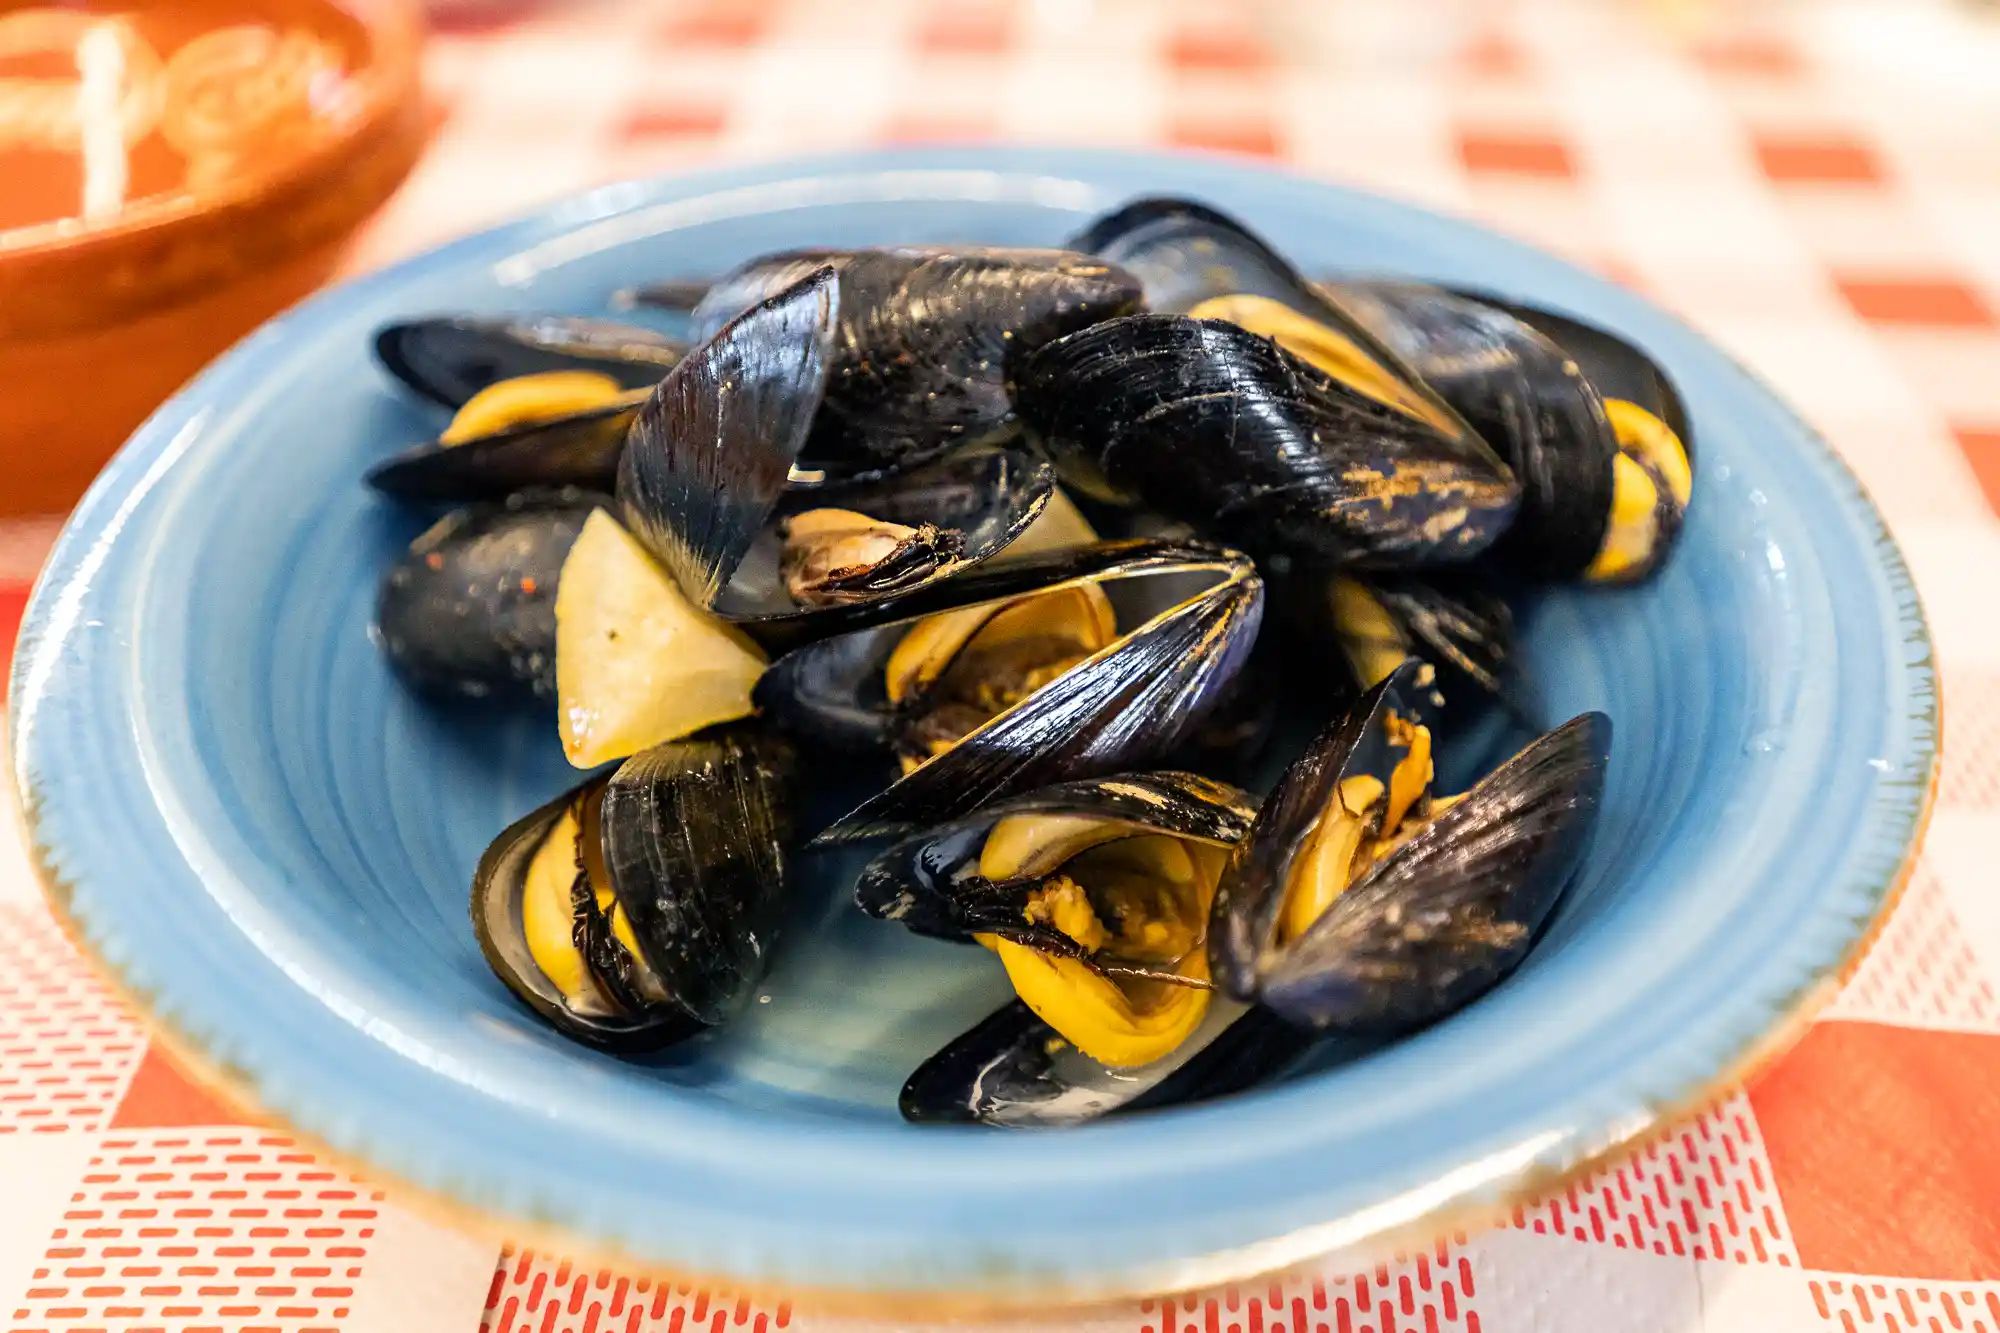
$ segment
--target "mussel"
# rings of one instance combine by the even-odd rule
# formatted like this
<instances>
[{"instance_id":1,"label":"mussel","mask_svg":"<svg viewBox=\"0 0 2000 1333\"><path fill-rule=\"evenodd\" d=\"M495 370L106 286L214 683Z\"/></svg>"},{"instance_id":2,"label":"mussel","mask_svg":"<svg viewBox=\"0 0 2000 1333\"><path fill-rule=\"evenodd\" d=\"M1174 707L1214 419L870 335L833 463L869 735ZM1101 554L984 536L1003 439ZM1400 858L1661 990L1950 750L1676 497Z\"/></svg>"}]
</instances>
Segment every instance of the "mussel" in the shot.
<instances>
[{"instance_id":1,"label":"mussel","mask_svg":"<svg viewBox=\"0 0 2000 1333\"><path fill-rule=\"evenodd\" d=\"M1578 864L1598 809L1610 741L1610 719L1588 712L1545 734L1455 798L1433 795L1433 739L1416 699L1423 665L1412 660L1368 692L1286 772L1263 806L1249 835L1235 846L1215 894L1208 955L1215 983L1231 998L1264 1006L1307 1029L1365 1033L1402 1031L1435 1020L1476 998L1517 967Z\"/></svg>"},{"instance_id":2,"label":"mussel","mask_svg":"<svg viewBox=\"0 0 2000 1333\"><path fill-rule=\"evenodd\" d=\"M1117 1068L1148 1065L1181 1047L1206 1017L1210 999L1206 942L1210 906L1227 850L1249 827L1253 808L1241 791L1196 775L1169 771L1063 783L999 802L899 843L871 861L856 884L856 901L866 913L929 935L978 941L997 955L1022 1001L1089 1059Z\"/></svg>"},{"instance_id":3,"label":"mussel","mask_svg":"<svg viewBox=\"0 0 2000 1333\"><path fill-rule=\"evenodd\" d=\"M1019 997L926 1059L901 1089L900 1110L911 1121L1046 1127L1241 1089L1284 1066L1306 1046L1310 1037L1267 1013L1214 995L1205 983L1205 908L1223 851L1246 833L1254 808L1241 790L1193 774L1162 770L1061 784L1019 796L898 844L871 861L857 882L856 899L864 911L928 935L979 941L999 957Z\"/></svg>"},{"instance_id":4,"label":"mussel","mask_svg":"<svg viewBox=\"0 0 2000 1333\"><path fill-rule=\"evenodd\" d=\"M1091 1058L1019 1000L1009 1003L935 1053L909 1076L898 1098L904 1119L927 1123L976 1123L1000 1127L1052 1127L1080 1123L1116 1112L1145 1110L1238 1092L1280 1072L1312 1044L1312 1035L1263 1009L1212 996L1206 1016L1183 1043L1164 1056L1137 1067L1111 1067Z\"/></svg>"},{"instance_id":5,"label":"mussel","mask_svg":"<svg viewBox=\"0 0 2000 1333\"><path fill-rule=\"evenodd\" d=\"M377 352L384 364L415 391L456 410L453 420L436 439L410 448L371 469L366 479L379 490L411 499L452 500L498 498L523 488L571 485L610 490L626 432L647 392L682 358L682 346L647 329L550 315L513 318L435 318L390 325L377 334Z\"/></svg>"},{"instance_id":6,"label":"mussel","mask_svg":"<svg viewBox=\"0 0 2000 1333\"><path fill-rule=\"evenodd\" d=\"M1487 583L1471 575L1347 572L1298 567L1273 580L1273 599L1290 625L1313 643L1335 649L1348 668L1357 693L1378 684L1413 655L1467 682L1480 697L1500 694L1513 645L1513 614L1507 602ZM1440 684L1434 680L1421 692L1426 700L1442 703Z\"/></svg>"},{"instance_id":7,"label":"mussel","mask_svg":"<svg viewBox=\"0 0 2000 1333\"><path fill-rule=\"evenodd\" d=\"M726 324L673 371L638 413L619 470L618 494L627 523L697 604L730 621L772 626L822 606L855 604L905 594L979 563L1019 539L1046 504L1054 476L1044 458L1010 441L978 445L887 479L807 486L794 467L828 389L842 297L831 268L823 268Z\"/></svg>"},{"instance_id":8,"label":"mussel","mask_svg":"<svg viewBox=\"0 0 2000 1333\"><path fill-rule=\"evenodd\" d=\"M1198 728L1247 656L1262 614L1263 587L1249 560L1236 551L1195 543L1109 542L1000 562L876 604L820 610L817 628L839 631L786 653L759 680L754 696L760 710L779 724L827 745L889 753L901 761L903 775L817 836L815 846L897 832L967 812L989 801L1051 782L1132 768L1171 752Z\"/></svg>"},{"instance_id":9,"label":"mussel","mask_svg":"<svg viewBox=\"0 0 2000 1333\"><path fill-rule=\"evenodd\" d=\"M798 465L836 479L877 476L925 461L959 444L981 441L1004 429L1012 413L1006 385L1012 365L1055 337L1139 308L1140 286L1130 275L1093 257L1056 249L906 247L877 249L787 252L754 260L716 282L692 313L696 337L708 336L742 311L829 265L839 274L839 322L826 393Z\"/></svg>"},{"instance_id":10,"label":"mussel","mask_svg":"<svg viewBox=\"0 0 2000 1333\"><path fill-rule=\"evenodd\" d=\"M1289 554L1320 561L1397 566L1469 559L1495 540L1512 521L1519 490L1506 466L1471 435L1447 434L1425 419L1353 388L1262 337L1223 321L1150 314L1108 320L1050 343L1028 359L1014 390L1018 411L1053 451L1063 478L1087 495L1113 502L1140 501L1256 554Z\"/></svg>"},{"instance_id":11,"label":"mussel","mask_svg":"<svg viewBox=\"0 0 2000 1333\"><path fill-rule=\"evenodd\" d=\"M630 1049L661 1045L725 1021L759 981L785 915L784 867L794 760L782 739L743 728L720 730L645 752L534 811L505 830L481 859L473 883L470 912L480 946L494 972L519 998L567 1035L601 1046Z\"/></svg>"},{"instance_id":12,"label":"mussel","mask_svg":"<svg viewBox=\"0 0 2000 1333\"><path fill-rule=\"evenodd\" d=\"M1332 290L1312 283L1273 247L1238 220L1196 201L1172 197L1143 197L1101 216L1070 243L1128 269L1142 281L1148 310L1230 322L1276 340L1283 348L1354 390L1421 419L1443 435L1463 442L1475 432L1392 348L1349 314Z\"/></svg>"},{"instance_id":13,"label":"mussel","mask_svg":"<svg viewBox=\"0 0 2000 1333\"><path fill-rule=\"evenodd\" d=\"M686 350L682 344L648 328L605 320L543 314L512 316L436 316L392 323L377 331L375 351L382 365L417 394L454 410L499 381L548 372L581 371L608 375L623 389L649 387L658 382Z\"/></svg>"},{"instance_id":14,"label":"mussel","mask_svg":"<svg viewBox=\"0 0 2000 1333\"><path fill-rule=\"evenodd\" d=\"M1523 485L1521 516L1498 550L1530 574L1604 582L1635 582L1657 568L1671 546L1692 491L1687 419L1670 381L1648 357L1620 339L1561 317L1507 308L1487 300L1413 283L1349 280L1327 287L1349 310L1395 348L1505 456Z\"/></svg>"},{"instance_id":15,"label":"mussel","mask_svg":"<svg viewBox=\"0 0 2000 1333\"><path fill-rule=\"evenodd\" d=\"M562 566L593 510L610 503L608 498L568 489L520 493L502 502L452 511L418 537L385 575L378 594L375 633L389 661L405 679L426 692L478 698L515 695L553 696L556 684L556 600Z\"/></svg>"}]
</instances>

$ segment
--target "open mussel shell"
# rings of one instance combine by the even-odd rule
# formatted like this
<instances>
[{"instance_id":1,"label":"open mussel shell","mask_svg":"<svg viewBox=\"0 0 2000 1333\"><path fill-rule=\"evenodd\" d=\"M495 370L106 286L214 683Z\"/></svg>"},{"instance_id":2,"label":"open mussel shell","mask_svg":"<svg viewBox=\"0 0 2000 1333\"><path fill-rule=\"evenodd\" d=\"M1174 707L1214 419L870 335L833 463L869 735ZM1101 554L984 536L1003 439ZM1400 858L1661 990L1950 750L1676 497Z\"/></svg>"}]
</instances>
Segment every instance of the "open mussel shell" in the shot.
<instances>
[{"instance_id":1,"label":"open mussel shell","mask_svg":"<svg viewBox=\"0 0 2000 1333\"><path fill-rule=\"evenodd\" d=\"M1491 584L1477 574L1440 571L1419 574L1330 570L1297 566L1272 579L1272 599L1289 625L1316 645L1334 650L1346 664L1358 692L1375 686L1414 655L1435 666L1447 677L1461 677L1481 696L1501 695L1514 644L1513 611ZM1439 694L1438 682L1419 692L1427 700Z\"/></svg>"},{"instance_id":2,"label":"open mussel shell","mask_svg":"<svg viewBox=\"0 0 2000 1333\"><path fill-rule=\"evenodd\" d=\"M1413 662L1370 691L1287 771L1265 803L1250 836L1236 846L1217 890L1210 930L1210 963L1217 984L1235 999L1258 1002L1304 1028L1366 1033L1403 1031L1446 1015L1489 989L1519 964L1579 863L1597 812L1610 743L1610 721L1601 714L1587 713L1538 738L1442 809L1431 810L1428 790L1419 799L1415 828L1405 822L1396 840L1296 935L1286 931L1295 874L1318 849L1322 821L1357 778L1394 786L1393 771L1408 752L1398 749L1395 722L1415 717L1418 664ZM1364 839L1398 831L1368 829Z\"/></svg>"},{"instance_id":3,"label":"open mussel shell","mask_svg":"<svg viewBox=\"0 0 2000 1333\"><path fill-rule=\"evenodd\" d=\"M1012 410L1006 386L1013 363L1055 337L1140 307L1140 286L1130 275L1092 256L1053 249L904 247L879 249L786 252L752 261L716 282L693 312L697 336L818 268L829 265L839 274L839 328L826 396L798 465L836 479L875 476L914 465L960 444L984 440L1006 427Z\"/></svg>"},{"instance_id":4,"label":"open mussel shell","mask_svg":"<svg viewBox=\"0 0 2000 1333\"><path fill-rule=\"evenodd\" d=\"M637 415L620 469L619 495L628 526L664 564L691 598L724 619L756 626L813 617L814 607L800 603L784 569L789 525L807 511L840 511L881 524L923 528L931 542L921 549L914 540L847 574L844 605L900 596L976 565L1013 542L1045 507L1053 485L1053 469L1042 456L1016 442L974 446L886 479L814 485L801 482L792 469L826 389L840 293L825 268L730 323L685 359ZM907 548L921 559L899 560Z\"/></svg>"},{"instance_id":5,"label":"open mussel shell","mask_svg":"<svg viewBox=\"0 0 2000 1333\"><path fill-rule=\"evenodd\" d=\"M1520 516L1501 549L1529 572L1555 577L1575 576L1589 565L1601 545L1609 519L1617 442L1598 392L1563 348L1503 310L1432 287L1408 283L1359 282L1334 285L1350 310L1390 344L1504 456L1523 486Z\"/></svg>"},{"instance_id":6,"label":"open mussel shell","mask_svg":"<svg viewBox=\"0 0 2000 1333\"><path fill-rule=\"evenodd\" d=\"M1567 579L1587 572L1604 544L1614 508L1614 465L1622 449L1616 425L1605 400L1633 404L1668 426L1684 451L1690 444L1686 414L1670 380L1642 351L1606 332L1562 316L1509 305L1475 294L1398 281L1344 279L1323 288L1400 354L1503 454L1523 484L1522 513L1498 551L1529 574ZM1626 579L1641 577L1663 558L1678 526L1681 507L1663 486L1653 551Z\"/></svg>"},{"instance_id":7,"label":"open mussel shell","mask_svg":"<svg viewBox=\"0 0 2000 1333\"><path fill-rule=\"evenodd\" d=\"M889 478L790 490L782 498L711 610L778 645L811 634L821 603L805 602L783 574L784 555L798 539L790 528L815 512L847 511L887 525L919 530L929 537L920 561L899 561L900 552L920 545L914 537L870 567L850 572L850 588L832 604L847 606L904 596L941 579L957 577L1010 547L1046 509L1054 489L1054 467L1039 453L1018 443L971 446Z\"/></svg>"},{"instance_id":8,"label":"open mussel shell","mask_svg":"<svg viewBox=\"0 0 2000 1333\"><path fill-rule=\"evenodd\" d=\"M1472 440L1475 431L1384 341L1346 309L1337 290L1312 283L1279 252L1239 220L1188 198L1142 197L1098 218L1072 241L1073 247L1098 255L1132 272L1142 282L1150 311L1230 320L1270 337L1322 371L1423 418L1443 434L1462 440Z\"/></svg>"},{"instance_id":9,"label":"open mussel shell","mask_svg":"<svg viewBox=\"0 0 2000 1333\"><path fill-rule=\"evenodd\" d=\"M813 841L820 846L897 832L947 819L1008 795L1061 780L1141 767L1175 750L1195 733L1248 656L1262 615L1263 585L1250 561L1240 553L1199 543L1111 542L986 566L902 597L863 606L826 609L814 625L831 633L774 661L755 691L759 707L777 723L823 743L857 749L896 750L923 719L924 695L891 702L884 678L891 657L911 627L938 613L1018 603L1030 595L1077 590L1108 599L1122 633L999 711L843 817Z\"/></svg>"},{"instance_id":10,"label":"open mussel shell","mask_svg":"<svg viewBox=\"0 0 2000 1333\"><path fill-rule=\"evenodd\" d=\"M680 282L640 288L626 295L632 302L667 309L681 308L688 317L690 334L699 339L711 338L720 328L742 312L827 266L839 273L859 251L820 247L807 247L763 255L742 264L710 282Z\"/></svg>"},{"instance_id":11,"label":"open mussel shell","mask_svg":"<svg viewBox=\"0 0 2000 1333\"><path fill-rule=\"evenodd\" d=\"M1228 322L1167 315L1114 318L1052 342L1029 358L1016 386L1017 409L1054 453L1064 480L1088 495L1108 501L1141 502L1258 554L1288 553L1328 562L1398 566L1470 559L1496 540L1513 520L1519 489L1505 465L1474 438L1459 438L1324 373L1266 339Z\"/></svg>"},{"instance_id":12,"label":"open mussel shell","mask_svg":"<svg viewBox=\"0 0 2000 1333\"><path fill-rule=\"evenodd\" d=\"M376 356L391 373L421 396L454 410L497 381L551 371L581 370L605 373L627 388L648 387L658 382L686 351L682 344L650 329L603 320L553 315L434 316L387 324L376 334Z\"/></svg>"},{"instance_id":13,"label":"open mussel shell","mask_svg":"<svg viewBox=\"0 0 2000 1333\"><path fill-rule=\"evenodd\" d=\"M1607 399L1631 401L1665 421L1692 455L1695 446L1691 422L1682 399L1670 375L1642 349L1606 329L1556 312L1510 302L1476 292L1462 292L1463 298L1480 301L1502 310L1549 338L1576 362L1582 375Z\"/></svg>"},{"instance_id":14,"label":"open mussel shell","mask_svg":"<svg viewBox=\"0 0 2000 1333\"><path fill-rule=\"evenodd\" d=\"M761 977L784 917L784 855L789 842L794 759L783 739L738 726L664 745L632 757L608 777L595 778L509 826L489 848L475 872L470 904L475 933L491 968L516 995L560 1030L594 1045L626 1049L657 1046L724 1022L747 998ZM561 915L542 946L573 951L580 995L566 992L541 965L528 936L529 893L566 891L576 905L573 934L562 934L570 919ZM565 819L574 835L597 840L548 881L531 874L538 854ZM591 896L599 888L609 889L608 904Z\"/></svg>"},{"instance_id":15,"label":"open mussel shell","mask_svg":"<svg viewBox=\"0 0 2000 1333\"><path fill-rule=\"evenodd\" d=\"M639 411L639 390L617 401L551 419L523 423L452 445L433 440L413 447L371 468L365 480L379 491L405 499L425 501L457 501L499 498L529 488L573 486L608 492L614 484L626 436Z\"/></svg>"},{"instance_id":16,"label":"open mussel shell","mask_svg":"<svg viewBox=\"0 0 2000 1333\"><path fill-rule=\"evenodd\" d=\"M1550 339L1575 361L1583 377L1598 391L1616 428L1630 417L1620 413L1624 405L1636 407L1643 416L1637 438L1642 444L1662 424L1672 438L1668 453L1677 456L1673 467L1658 467L1643 447L1635 448L1633 439L1620 436L1620 448L1643 465L1657 494L1648 555L1609 580L1628 583L1648 577L1665 560L1678 536L1690 495L1696 446L1691 418L1670 375L1640 348L1613 333L1580 320L1541 309L1495 301L1495 305ZM1471 299L1487 299L1474 292L1465 294Z\"/></svg>"},{"instance_id":17,"label":"open mussel shell","mask_svg":"<svg viewBox=\"0 0 2000 1333\"><path fill-rule=\"evenodd\" d=\"M931 1057L908 1079L899 1102L903 1115L912 1121L1028 1126L1069 1124L1115 1111L1234 1091L1275 1070L1303 1048L1306 1038L1296 1030L1235 1003L1215 1003L1192 1034L1169 1054L1143 1065L1111 1069L1085 1054L1018 1001L1009 1003ZM1195 774L1165 771L1065 783L1009 799L906 840L880 854L864 871L856 887L857 903L870 914L924 933L954 939L987 932L1060 954L1074 953L1075 942L1051 928L1030 923L1024 911L1028 890L1021 885L991 884L977 875L987 837L1004 818L1046 816L1055 828L1076 817L1123 827L1129 837L1163 833L1221 848L1243 837L1254 811L1246 794Z\"/></svg>"},{"instance_id":18,"label":"open mussel shell","mask_svg":"<svg viewBox=\"0 0 2000 1333\"><path fill-rule=\"evenodd\" d=\"M733 319L691 353L660 383L637 413L617 474L618 498L626 526L654 555L698 606L713 607L779 504L826 390L841 299L832 269L823 267Z\"/></svg>"},{"instance_id":19,"label":"open mussel shell","mask_svg":"<svg viewBox=\"0 0 2000 1333\"><path fill-rule=\"evenodd\" d=\"M472 506L449 513L417 538L385 575L378 594L375 633L390 663L408 682L425 692L474 698L521 696L553 697L555 686L555 597L563 562L592 510L609 505L609 498L572 490L521 493L497 504Z\"/></svg>"},{"instance_id":20,"label":"open mussel shell","mask_svg":"<svg viewBox=\"0 0 2000 1333\"><path fill-rule=\"evenodd\" d=\"M1007 1128L1047 1128L1083 1123L1115 1112L1152 1109L1242 1091L1285 1069L1311 1042L1310 1035L1265 1010L1217 1000L1197 1031L1166 1057L1144 1066L1111 1069L1084 1055L1018 1000L1009 1003L928 1058L907 1080L898 1098L904 1119L917 1123L978 1124Z\"/></svg>"},{"instance_id":21,"label":"open mussel shell","mask_svg":"<svg viewBox=\"0 0 2000 1333\"><path fill-rule=\"evenodd\" d=\"M983 931L1035 946L1073 953L1073 945L1052 927L1032 925L1023 917L1024 888L993 885L979 878L976 871L986 837L1001 820L1013 815L1078 816L1128 828L1132 834L1163 833L1220 846L1234 844L1247 834L1255 813L1254 802L1240 789L1194 773L1168 770L1062 782L983 805L973 814L947 819L884 850L865 867L856 883L855 902L867 915L899 923L920 934L958 940Z\"/></svg>"}]
</instances>

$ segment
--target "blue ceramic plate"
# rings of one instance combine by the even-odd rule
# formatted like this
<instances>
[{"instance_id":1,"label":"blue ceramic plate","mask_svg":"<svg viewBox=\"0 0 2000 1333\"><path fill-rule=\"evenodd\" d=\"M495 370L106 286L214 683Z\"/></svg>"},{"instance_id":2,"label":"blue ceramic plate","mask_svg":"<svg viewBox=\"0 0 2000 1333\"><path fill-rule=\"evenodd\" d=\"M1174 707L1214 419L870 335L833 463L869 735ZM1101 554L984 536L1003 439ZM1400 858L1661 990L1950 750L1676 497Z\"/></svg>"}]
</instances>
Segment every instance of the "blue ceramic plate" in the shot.
<instances>
[{"instance_id":1,"label":"blue ceramic plate","mask_svg":"<svg viewBox=\"0 0 2000 1333\"><path fill-rule=\"evenodd\" d=\"M956 151L838 158L604 188L322 296L242 344L154 417L107 470L70 523L33 600L13 683L17 771L53 895L90 949L183 1045L262 1106L337 1152L481 1217L680 1272L796 1289L1035 1302L1172 1288L1271 1269L1343 1244L1465 1223L1713 1096L1824 994L1906 873L1932 781L1937 705L1926 628L1901 559L1853 478L1784 406L1704 340L1632 294L1463 222L1238 164L1104 153ZM1593 857L1539 948L1516 977L1462 1013L1403 1043L1233 1099L1040 1135L906 1127L893 1097L912 1066L1003 998L1000 970L845 907L851 861L807 878L805 914L751 1012L718 1038L631 1063L568 1045L526 1014L486 971L467 925L466 889L478 852L503 825L570 782L548 721L436 710L398 689L367 635L377 574L420 524L359 484L366 466L435 425L370 363L369 333L386 319L442 309L598 311L621 284L711 271L782 246L937 241L1055 244L1091 214L1143 191L1207 198L1241 214L1309 268L1382 270L1492 289L1617 328L1671 370L1697 423L1697 491L1678 554L1640 590L1553 594L1527 624L1523 668L1545 716L1608 711L1618 742Z\"/></svg>"}]
</instances>

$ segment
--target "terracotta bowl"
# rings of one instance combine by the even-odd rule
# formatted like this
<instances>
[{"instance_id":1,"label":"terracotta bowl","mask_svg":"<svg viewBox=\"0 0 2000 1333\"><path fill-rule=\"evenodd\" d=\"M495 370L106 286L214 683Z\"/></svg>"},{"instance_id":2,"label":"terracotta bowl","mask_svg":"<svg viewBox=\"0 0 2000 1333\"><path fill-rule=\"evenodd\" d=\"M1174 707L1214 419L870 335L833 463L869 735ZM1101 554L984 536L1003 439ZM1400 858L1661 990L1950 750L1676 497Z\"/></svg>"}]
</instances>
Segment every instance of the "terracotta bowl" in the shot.
<instances>
[{"instance_id":1,"label":"terracotta bowl","mask_svg":"<svg viewBox=\"0 0 2000 1333\"><path fill-rule=\"evenodd\" d=\"M140 0L137 4L9 8L0 17L0 247L0 513L67 509L105 460L154 407L217 353L327 278L355 230L393 191L416 160L425 131L417 61L422 28L415 6L403 0Z\"/></svg>"}]
</instances>

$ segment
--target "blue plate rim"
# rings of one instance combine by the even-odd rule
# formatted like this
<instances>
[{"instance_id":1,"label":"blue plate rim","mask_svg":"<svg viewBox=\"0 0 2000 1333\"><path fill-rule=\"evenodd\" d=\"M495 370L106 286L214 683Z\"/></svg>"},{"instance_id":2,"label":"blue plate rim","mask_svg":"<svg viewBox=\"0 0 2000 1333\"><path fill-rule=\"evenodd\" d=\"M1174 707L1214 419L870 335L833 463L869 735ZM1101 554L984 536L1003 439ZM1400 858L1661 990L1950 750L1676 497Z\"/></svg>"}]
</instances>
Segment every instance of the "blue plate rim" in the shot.
<instances>
[{"instance_id":1,"label":"blue plate rim","mask_svg":"<svg viewBox=\"0 0 2000 1333\"><path fill-rule=\"evenodd\" d=\"M1551 1127L1504 1161L1443 1164L1413 1196L1189 1254L1122 1253L1087 1270L1019 1260L999 1234L910 1286L919 1300L968 1298L976 1304L1044 1304L1186 1288L1288 1268L1338 1245L1441 1230L1503 1212L1532 1191L1571 1178L1671 1119L1704 1106L1791 1042L1872 936L1910 874L1935 792L1939 701L1928 628L1906 565L1875 508L1846 464L1747 371L1671 316L1518 242L1420 208L1230 159L1099 150L945 148L824 155L598 187L429 251L315 297L244 340L162 407L128 442L72 515L31 596L12 673L14 773L38 871L68 933L197 1066L249 1105L273 1110L337 1158L400 1182L465 1224L552 1237L569 1248L760 1287L886 1299L901 1288L888 1272L828 1282L824 1269L761 1252L750 1235L757 1217L699 1208L635 1246L583 1209L546 1196L529 1208L504 1205L448 1165L369 1138L354 1107L302 1106L285 1093L283 1065L217 1058L218 1030L187 1018L186 996L146 986L131 973L131 946L114 921L70 912L73 896L56 867L88 864L94 849L62 836L47 797L50 756L37 746L39 708L75 707L45 693L79 629L79 614L128 517L199 435L215 398L257 361L417 274L487 255L505 257L594 223L723 191L817 177L937 171L1086 182L1094 172L1137 168L1193 191L1236 184L1248 189L1338 199L1344 208L1383 211L1414 224L1474 232L1478 243L1562 272L1683 338L1793 419L1808 462L1832 485L1845 518L1869 538L1886 632L1900 635L1902 694L1887 704L1906 708L1908 751L1890 758L1855 843L1867 843L1868 867L1855 882L1829 887L1810 957L1787 960L1806 978L1745 1034L1703 1054L1699 1072L1661 1051L1654 1066L1623 1068L1620 1111ZM668 1236L717 1227L737 1229L752 1265L685 1266ZM1214 1119L1213 1108L1192 1108L1176 1118Z\"/></svg>"}]
</instances>

